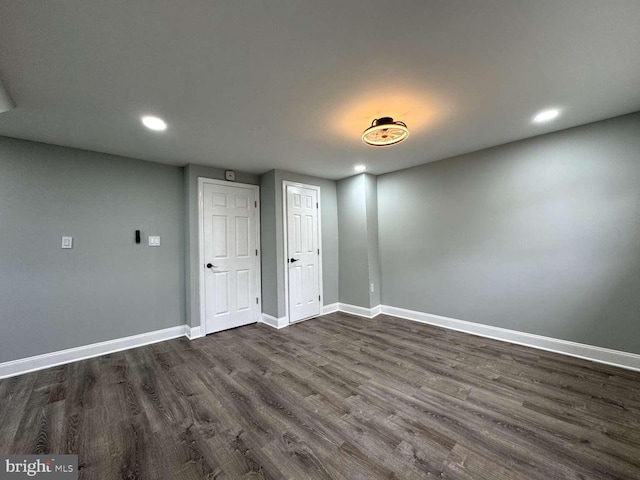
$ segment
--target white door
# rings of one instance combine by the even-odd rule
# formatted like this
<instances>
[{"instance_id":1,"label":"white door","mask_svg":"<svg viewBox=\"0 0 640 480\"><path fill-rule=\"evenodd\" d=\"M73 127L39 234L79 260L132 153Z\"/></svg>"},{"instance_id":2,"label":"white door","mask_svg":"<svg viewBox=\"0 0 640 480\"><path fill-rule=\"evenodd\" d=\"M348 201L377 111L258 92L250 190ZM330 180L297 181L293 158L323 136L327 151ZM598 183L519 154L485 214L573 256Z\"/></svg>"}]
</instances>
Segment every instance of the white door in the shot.
<instances>
[{"instance_id":1,"label":"white door","mask_svg":"<svg viewBox=\"0 0 640 480\"><path fill-rule=\"evenodd\" d=\"M204 181L202 185L203 236L202 256L204 273L204 299L205 333L207 334L256 322L260 311L259 304L259 279L257 186L226 185Z\"/></svg>"},{"instance_id":2,"label":"white door","mask_svg":"<svg viewBox=\"0 0 640 480\"><path fill-rule=\"evenodd\" d=\"M287 257L289 305L289 321L292 322L320 315L321 309L320 293L321 287L320 267L319 224L319 218L318 189L299 186L286 185L287 243Z\"/></svg>"}]
</instances>

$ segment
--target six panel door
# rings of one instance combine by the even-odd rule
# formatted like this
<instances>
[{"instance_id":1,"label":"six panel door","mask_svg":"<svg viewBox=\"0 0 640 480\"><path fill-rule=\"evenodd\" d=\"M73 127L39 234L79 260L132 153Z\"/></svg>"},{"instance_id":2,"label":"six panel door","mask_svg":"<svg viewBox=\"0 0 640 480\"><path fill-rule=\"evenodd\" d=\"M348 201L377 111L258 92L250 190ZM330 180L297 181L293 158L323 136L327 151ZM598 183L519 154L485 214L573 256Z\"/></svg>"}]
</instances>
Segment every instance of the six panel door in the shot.
<instances>
[{"instance_id":1,"label":"six panel door","mask_svg":"<svg viewBox=\"0 0 640 480\"><path fill-rule=\"evenodd\" d=\"M203 187L204 269L206 334L256 322L260 313L258 304L257 279L258 272L257 239L258 216L255 189L209 183L204 183Z\"/></svg>"},{"instance_id":2,"label":"six panel door","mask_svg":"<svg viewBox=\"0 0 640 480\"><path fill-rule=\"evenodd\" d=\"M314 189L288 185L286 189L288 257L287 263L289 282L289 321L292 322L320 315L321 309L319 268L320 262L318 216L318 191Z\"/></svg>"}]
</instances>

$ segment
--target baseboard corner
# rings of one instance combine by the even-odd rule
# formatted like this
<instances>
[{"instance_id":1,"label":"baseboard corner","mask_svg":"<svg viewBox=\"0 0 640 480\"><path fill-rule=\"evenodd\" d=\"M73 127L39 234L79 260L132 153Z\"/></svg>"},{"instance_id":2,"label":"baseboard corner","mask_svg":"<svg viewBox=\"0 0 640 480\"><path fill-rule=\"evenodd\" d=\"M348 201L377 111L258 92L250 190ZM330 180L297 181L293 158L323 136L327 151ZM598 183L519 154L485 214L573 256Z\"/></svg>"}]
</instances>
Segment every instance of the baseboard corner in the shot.
<instances>
[{"instance_id":1,"label":"baseboard corner","mask_svg":"<svg viewBox=\"0 0 640 480\"><path fill-rule=\"evenodd\" d=\"M339 303L334 303L332 304L324 305L322 308L322 315L327 315L325 314L333 313L339 311Z\"/></svg>"},{"instance_id":2,"label":"baseboard corner","mask_svg":"<svg viewBox=\"0 0 640 480\"><path fill-rule=\"evenodd\" d=\"M338 310L342 312L363 317L370 319L374 318L381 313L381 307L380 305L370 308L364 307L343 303L338 303Z\"/></svg>"},{"instance_id":3,"label":"baseboard corner","mask_svg":"<svg viewBox=\"0 0 640 480\"><path fill-rule=\"evenodd\" d=\"M282 317L278 318L262 312L259 323L263 323L273 328L280 329L288 326L288 322L287 317Z\"/></svg>"},{"instance_id":4,"label":"baseboard corner","mask_svg":"<svg viewBox=\"0 0 640 480\"><path fill-rule=\"evenodd\" d=\"M190 340L193 340L201 337L205 335L202 334L202 326L192 327L187 326L186 329L187 330L186 335Z\"/></svg>"}]
</instances>

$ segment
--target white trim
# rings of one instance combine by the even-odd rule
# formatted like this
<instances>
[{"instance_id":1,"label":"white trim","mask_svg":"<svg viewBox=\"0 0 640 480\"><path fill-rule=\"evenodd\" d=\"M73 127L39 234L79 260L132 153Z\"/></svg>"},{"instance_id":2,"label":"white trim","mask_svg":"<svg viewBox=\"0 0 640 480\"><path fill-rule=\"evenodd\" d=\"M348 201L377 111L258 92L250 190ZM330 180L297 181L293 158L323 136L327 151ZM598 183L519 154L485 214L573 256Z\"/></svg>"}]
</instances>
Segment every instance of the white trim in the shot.
<instances>
[{"instance_id":1,"label":"white trim","mask_svg":"<svg viewBox=\"0 0 640 480\"><path fill-rule=\"evenodd\" d=\"M78 361L160 342L189 335L189 328L186 324L159 330L117 339L92 344L44 354L11 361L0 364L0 379L28 373Z\"/></svg>"},{"instance_id":2,"label":"white trim","mask_svg":"<svg viewBox=\"0 0 640 480\"><path fill-rule=\"evenodd\" d=\"M338 309L339 311L371 319L375 317L381 313L381 309L380 305L370 308L369 308L342 303L338 303Z\"/></svg>"},{"instance_id":3,"label":"white trim","mask_svg":"<svg viewBox=\"0 0 640 480\"><path fill-rule=\"evenodd\" d=\"M324 305L322 309L322 315L327 315L325 314L333 313L339 311L339 303L332 303L334 304Z\"/></svg>"},{"instance_id":4,"label":"white trim","mask_svg":"<svg viewBox=\"0 0 640 480\"><path fill-rule=\"evenodd\" d=\"M284 180L282 182L283 229L284 261L284 270L285 274L284 278L285 298L285 318L288 319L288 323L297 323L297 321L291 321L289 313L289 279L287 259L288 257L288 238L287 225L288 221L287 208L287 186L295 186L315 190L317 191L318 213L317 217L318 227L318 247L320 252L319 257L319 269L318 267L319 283L320 307L318 315L322 315L323 308L321 303L324 301L323 284L323 274L322 267L323 259L322 236L321 213L322 213L321 194L321 187L319 186Z\"/></svg>"},{"instance_id":5,"label":"white trim","mask_svg":"<svg viewBox=\"0 0 640 480\"><path fill-rule=\"evenodd\" d=\"M288 326L288 322L286 317L277 318L265 313L262 313L259 323L263 323L273 328L280 329Z\"/></svg>"},{"instance_id":6,"label":"white trim","mask_svg":"<svg viewBox=\"0 0 640 480\"><path fill-rule=\"evenodd\" d=\"M390 306L382 305L382 313L405 319L472 334L497 340L562 354L631 370L640 371L640 355L606 348L589 345L527 333L436 315Z\"/></svg>"},{"instance_id":7,"label":"white trim","mask_svg":"<svg viewBox=\"0 0 640 480\"><path fill-rule=\"evenodd\" d=\"M200 329L199 336L206 335L205 291L204 270L204 205L203 188L205 183L242 188L250 189L255 191L255 201L257 202L256 229L256 247L258 251L255 262L256 266L256 278L255 293L258 298L258 303L254 306L256 314L256 322L261 320L262 301L261 290L261 254L260 221L261 206L260 199L260 190L258 185L245 184L202 177L198 177L198 237L199 241L198 252L199 283L198 288L199 292L200 314Z\"/></svg>"},{"instance_id":8,"label":"white trim","mask_svg":"<svg viewBox=\"0 0 640 480\"><path fill-rule=\"evenodd\" d=\"M202 332L205 331L200 327L202 326L192 327L188 327L187 325L187 337L191 340L202 337L204 336Z\"/></svg>"}]
</instances>

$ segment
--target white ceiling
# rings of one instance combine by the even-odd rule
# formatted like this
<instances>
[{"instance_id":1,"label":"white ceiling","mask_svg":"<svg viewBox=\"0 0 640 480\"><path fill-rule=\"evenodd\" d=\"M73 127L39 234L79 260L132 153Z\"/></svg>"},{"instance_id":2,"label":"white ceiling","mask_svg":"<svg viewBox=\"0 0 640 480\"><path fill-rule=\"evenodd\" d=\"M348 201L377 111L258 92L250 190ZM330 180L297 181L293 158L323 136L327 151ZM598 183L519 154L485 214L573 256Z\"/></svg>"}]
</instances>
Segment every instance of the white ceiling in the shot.
<instances>
[{"instance_id":1,"label":"white ceiling","mask_svg":"<svg viewBox=\"0 0 640 480\"><path fill-rule=\"evenodd\" d=\"M18 108L0 115L0 134L178 165L190 163L219 166L257 173L279 168L331 178L351 176L355 163L366 163L371 173L379 174L523 138L640 110L640 0L358 0L267 0L177 1L0 0L0 73ZM374 117L389 115L406 122L412 133L405 143L389 148L367 147L359 137ZM547 106L563 110L561 118L545 126L531 124L531 116ZM146 114L160 115L170 125L165 133L154 133L141 126L139 116Z\"/></svg>"}]
</instances>

